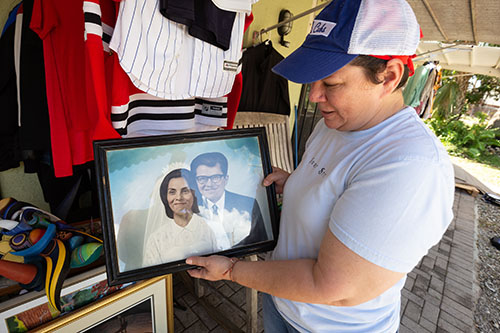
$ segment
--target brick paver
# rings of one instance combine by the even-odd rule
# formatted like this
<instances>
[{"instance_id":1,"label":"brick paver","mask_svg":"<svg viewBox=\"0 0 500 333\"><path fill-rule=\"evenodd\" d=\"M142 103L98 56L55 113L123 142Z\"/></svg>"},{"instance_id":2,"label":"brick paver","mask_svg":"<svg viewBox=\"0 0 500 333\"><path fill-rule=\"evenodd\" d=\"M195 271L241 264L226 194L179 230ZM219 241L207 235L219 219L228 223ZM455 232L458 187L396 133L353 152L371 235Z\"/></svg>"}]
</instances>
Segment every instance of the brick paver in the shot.
<instances>
[{"instance_id":1,"label":"brick paver","mask_svg":"<svg viewBox=\"0 0 500 333\"><path fill-rule=\"evenodd\" d=\"M474 198L464 191L457 189L455 194L454 211L454 219L440 242L432 248L408 276L402 292L400 333L415 332L474 332L473 306L475 299L474 291L476 282L474 268L475 233L476 227L475 221ZM244 288L230 282L219 282L211 284L218 292L208 291L205 300L232 324L232 330L212 318L207 311L174 274L174 296L179 304L187 308L185 310L175 307L175 332L224 332L237 330L246 331L245 296ZM258 332L263 332L261 312L261 303L259 299L259 311Z\"/></svg>"},{"instance_id":2,"label":"brick paver","mask_svg":"<svg viewBox=\"0 0 500 333\"><path fill-rule=\"evenodd\" d=\"M414 281L407 281L402 293L401 322L400 332L474 332L473 308L474 300L473 286L476 284L474 270L475 225L474 198L465 192L457 189L455 194L454 211L455 216L453 220L440 243L432 248L410 275L414 274Z\"/></svg>"}]
</instances>

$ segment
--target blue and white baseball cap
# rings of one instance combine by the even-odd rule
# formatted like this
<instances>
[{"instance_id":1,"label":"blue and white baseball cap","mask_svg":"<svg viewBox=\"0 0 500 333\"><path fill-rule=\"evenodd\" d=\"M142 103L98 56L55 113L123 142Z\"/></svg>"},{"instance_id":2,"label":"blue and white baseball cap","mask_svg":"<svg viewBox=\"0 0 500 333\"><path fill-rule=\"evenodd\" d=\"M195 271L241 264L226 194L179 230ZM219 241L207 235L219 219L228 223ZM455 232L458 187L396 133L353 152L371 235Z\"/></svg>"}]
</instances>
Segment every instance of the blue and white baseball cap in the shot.
<instances>
[{"instance_id":1,"label":"blue and white baseball cap","mask_svg":"<svg viewBox=\"0 0 500 333\"><path fill-rule=\"evenodd\" d=\"M420 29L415 16L409 4L404 0L334 0L322 10L315 19L310 32L301 46L271 70L293 82L302 83L310 83L329 76L347 64L359 55L390 56L414 56L420 39Z\"/></svg>"}]
</instances>

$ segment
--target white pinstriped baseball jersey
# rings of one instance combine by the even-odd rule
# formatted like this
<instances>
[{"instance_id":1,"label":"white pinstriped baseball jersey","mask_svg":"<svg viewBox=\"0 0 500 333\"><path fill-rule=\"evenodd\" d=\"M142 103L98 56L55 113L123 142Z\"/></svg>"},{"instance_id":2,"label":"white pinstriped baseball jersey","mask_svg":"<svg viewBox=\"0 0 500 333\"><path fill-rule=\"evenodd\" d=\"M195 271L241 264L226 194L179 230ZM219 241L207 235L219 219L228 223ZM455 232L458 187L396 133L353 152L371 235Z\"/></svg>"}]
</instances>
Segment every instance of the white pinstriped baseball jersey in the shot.
<instances>
[{"instance_id":1,"label":"white pinstriped baseball jersey","mask_svg":"<svg viewBox=\"0 0 500 333\"><path fill-rule=\"evenodd\" d=\"M119 56L120 65L129 76L135 86L146 93L171 100L195 97L218 97L223 96L230 92L235 76L238 72L244 28L245 13L236 13L231 36L230 48L226 51L188 35L186 26L170 21L162 16L158 8L158 0L127 0L120 3L119 13L110 46Z\"/></svg>"},{"instance_id":2,"label":"white pinstriped baseball jersey","mask_svg":"<svg viewBox=\"0 0 500 333\"><path fill-rule=\"evenodd\" d=\"M227 124L227 97L209 98L192 98L180 100L167 100L142 92L133 85L118 63L117 55L109 53L109 42L113 34L114 16L115 10L113 0L86 0L83 6L85 21L85 37L90 71L95 74L94 81L96 89L94 91L98 109L101 114L101 121L109 117L109 104L106 100L111 99L111 119L112 125L122 137L128 137L177 133L184 132L214 130ZM101 128L106 127L101 123ZM107 92L112 93L108 97ZM108 89L104 88L108 84ZM105 135L110 135L106 131Z\"/></svg>"}]
</instances>

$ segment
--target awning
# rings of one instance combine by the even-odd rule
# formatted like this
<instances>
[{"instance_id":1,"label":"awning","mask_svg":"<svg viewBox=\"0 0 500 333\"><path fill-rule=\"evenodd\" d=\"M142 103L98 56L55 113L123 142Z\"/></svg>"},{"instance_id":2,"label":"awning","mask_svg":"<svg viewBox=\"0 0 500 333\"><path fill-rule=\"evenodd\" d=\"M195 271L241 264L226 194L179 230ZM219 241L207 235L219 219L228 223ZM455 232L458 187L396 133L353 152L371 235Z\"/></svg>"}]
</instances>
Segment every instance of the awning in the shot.
<instances>
[{"instance_id":1,"label":"awning","mask_svg":"<svg viewBox=\"0 0 500 333\"><path fill-rule=\"evenodd\" d=\"M417 50L417 57L414 61L418 64L429 60L431 61L438 60L442 68L500 77L500 47L485 46L486 43L495 44L500 44L500 0L407 0L415 12L423 33L423 38Z\"/></svg>"},{"instance_id":2,"label":"awning","mask_svg":"<svg viewBox=\"0 0 500 333\"><path fill-rule=\"evenodd\" d=\"M500 44L500 0L408 0L416 15L422 29L424 40L439 41L453 41L458 40L470 42L470 44L477 44L481 42Z\"/></svg>"},{"instance_id":3,"label":"awning","mask_svg":"<svg viewBox=\"0 0 500 333\"><path fill-rule=\"evenodd\" d=\"M442 68L493 76L500 77L500 48L498 47L443 43L434 41L421 41L417 49L417 56L414 60L415 64L420 64L426 61L438 61Z\"/></svg>"}]
</instances>

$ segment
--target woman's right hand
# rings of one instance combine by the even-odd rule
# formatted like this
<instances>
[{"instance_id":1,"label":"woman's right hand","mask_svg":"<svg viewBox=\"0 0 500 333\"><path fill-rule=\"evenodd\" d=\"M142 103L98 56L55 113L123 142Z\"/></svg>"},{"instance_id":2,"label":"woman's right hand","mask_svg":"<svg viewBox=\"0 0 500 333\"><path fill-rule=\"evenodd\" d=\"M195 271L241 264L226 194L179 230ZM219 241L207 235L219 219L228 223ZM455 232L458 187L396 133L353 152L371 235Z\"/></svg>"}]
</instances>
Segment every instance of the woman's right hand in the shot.
<instances>
[{"instance_id":1,"label":"woman's right hand","mask_svg":"<svg viewBox=\"0 0 500 333\"><path fill-rule=\"evenodd\" d=\"M277 194L282 194L284 186L287 180L290 175L290 173L286 172L286 171L276 167L272 167L273 171L273 172L268 175L264 178L263 183L264 186L268 186L272 184L273 183L275 183L276 191Z\"/></svg>"}]
</instances>

